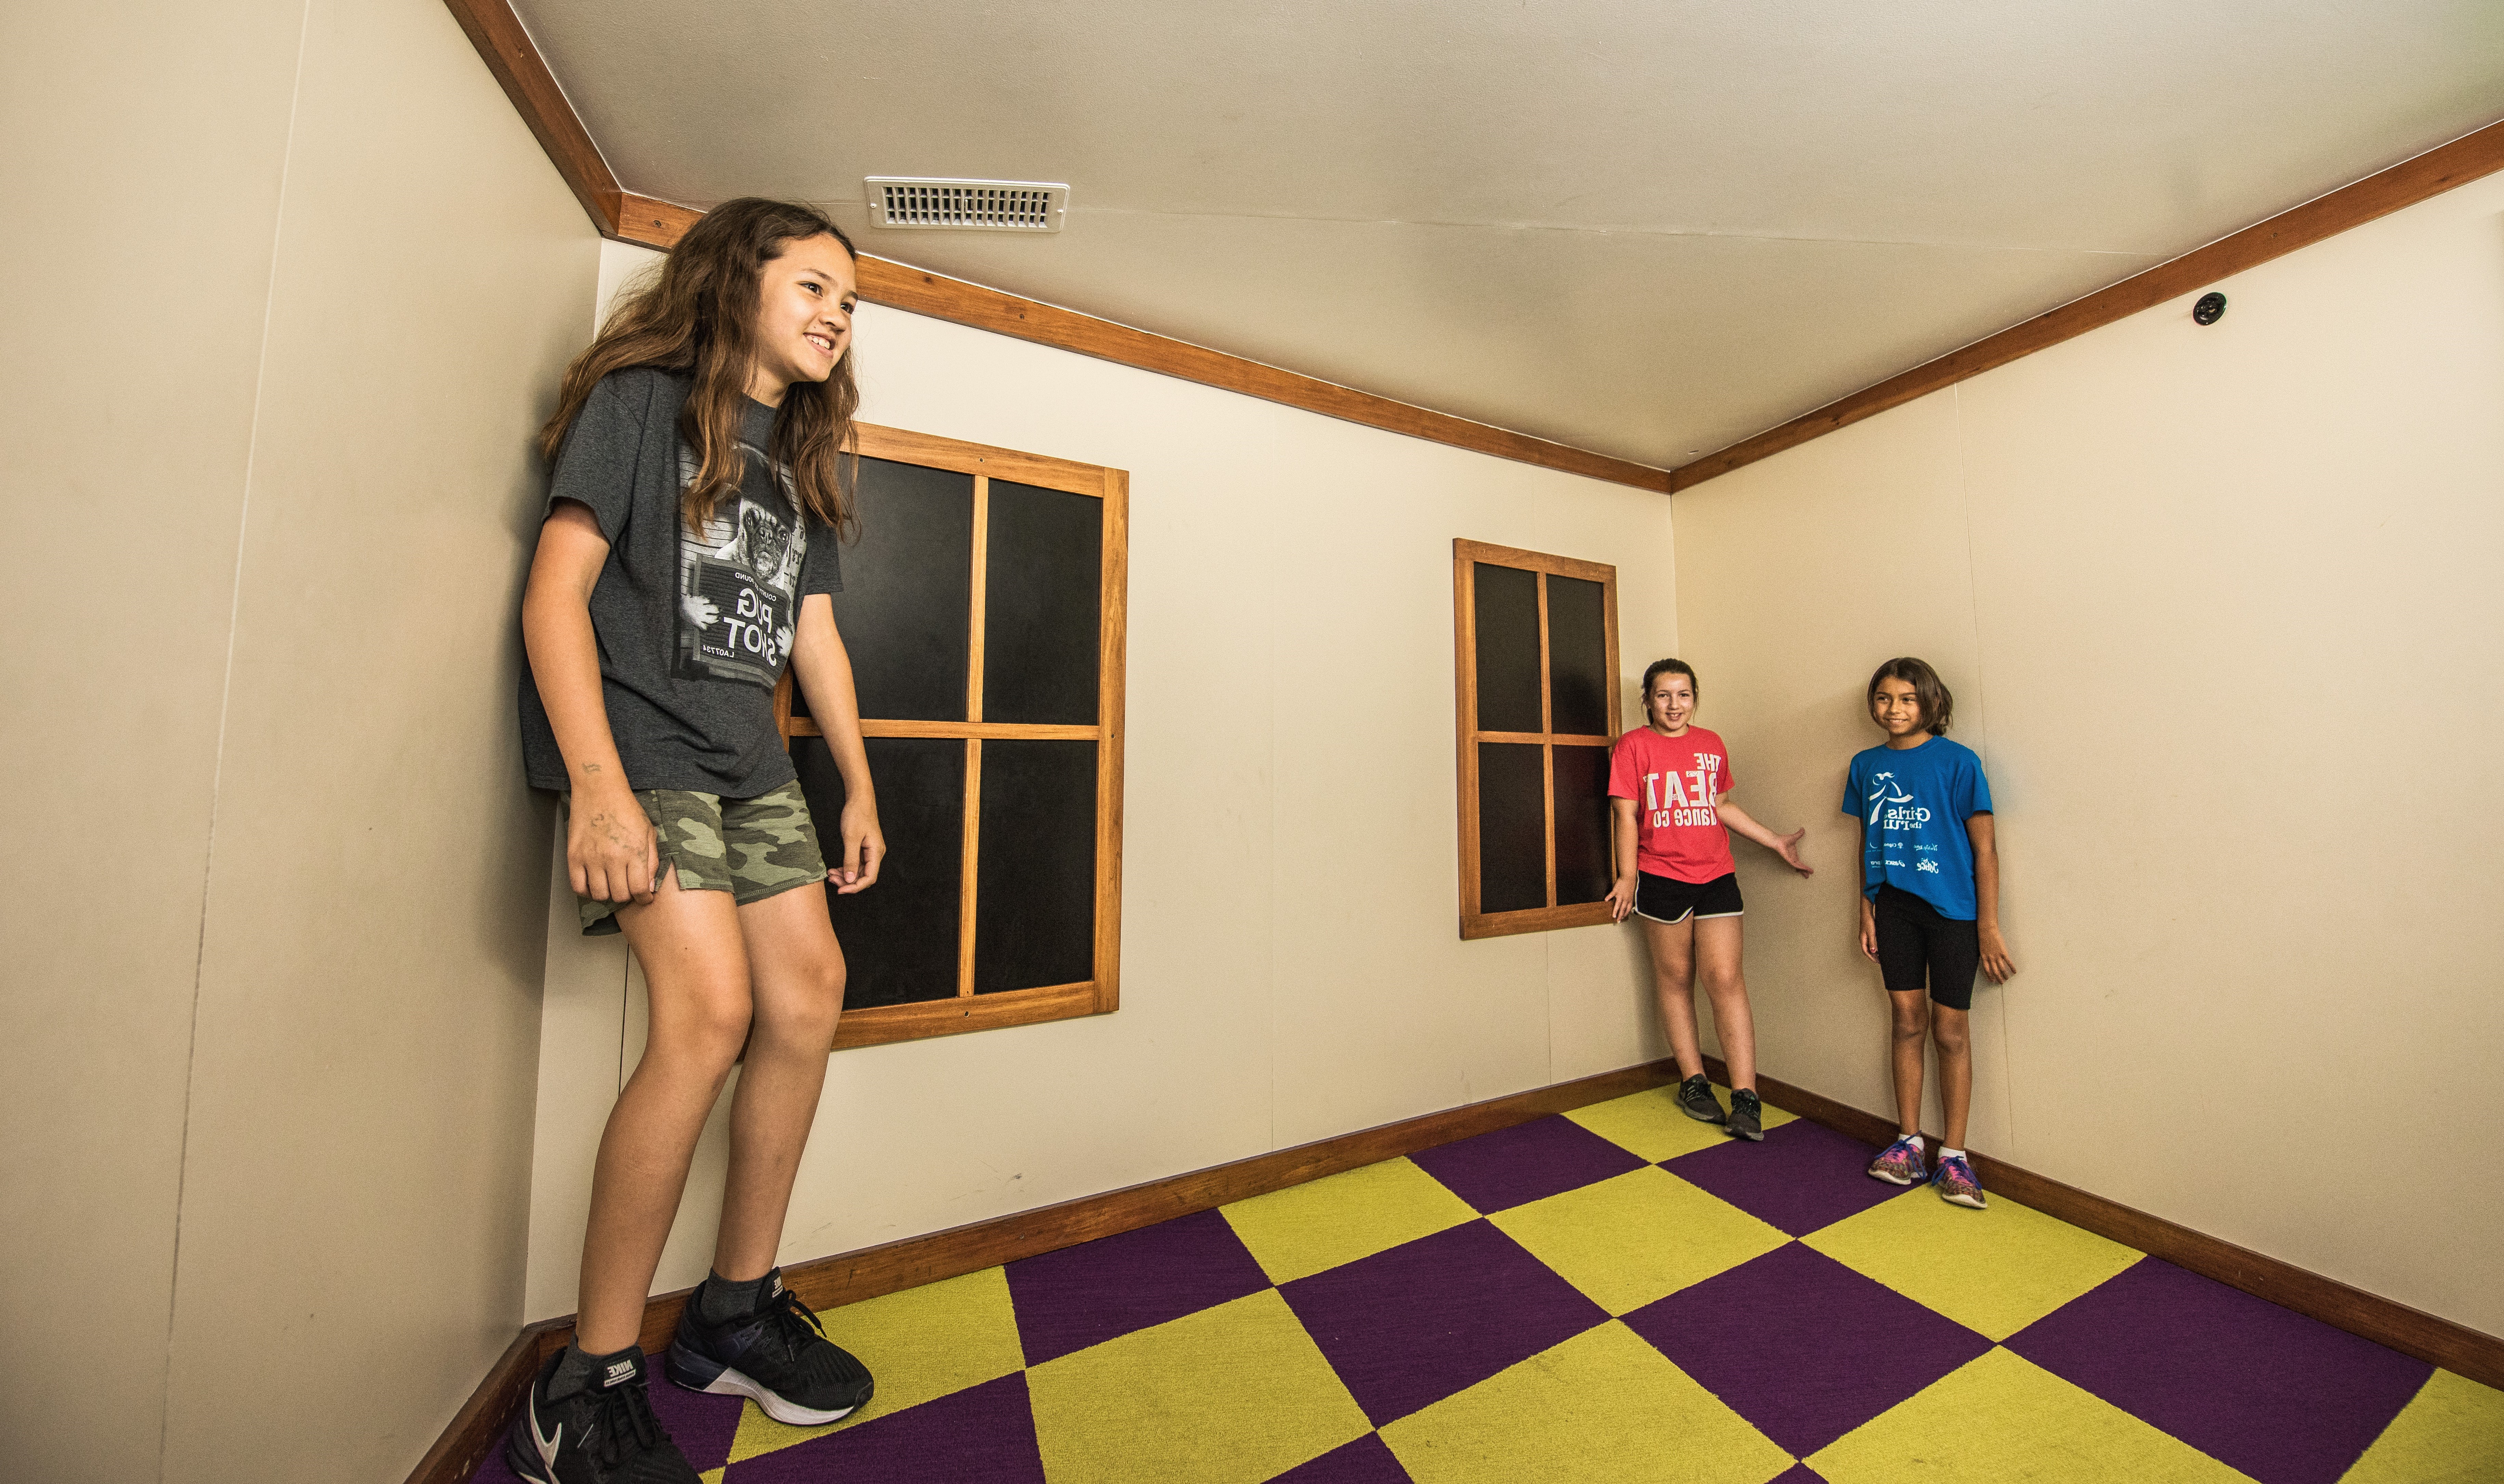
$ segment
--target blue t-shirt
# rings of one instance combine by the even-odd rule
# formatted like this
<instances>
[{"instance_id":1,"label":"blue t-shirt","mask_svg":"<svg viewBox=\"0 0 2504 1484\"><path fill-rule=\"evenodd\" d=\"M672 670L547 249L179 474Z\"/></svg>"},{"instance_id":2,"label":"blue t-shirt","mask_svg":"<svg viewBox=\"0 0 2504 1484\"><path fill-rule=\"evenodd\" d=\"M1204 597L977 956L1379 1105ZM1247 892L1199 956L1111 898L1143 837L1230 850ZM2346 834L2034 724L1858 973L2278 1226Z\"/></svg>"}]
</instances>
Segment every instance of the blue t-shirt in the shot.
<instances>
[{"instance_id":1,"label":"blue t-shirt","mask_svg":"<svg viewBox=\"0 0 2504 1484\"><path fill-rule=\"evenodd\" d=\"M1973 855L1965 824L1970 815L1994 811L1989 787L1976 753L1946 738L1934 737L1920 746L1903 750L1878 745L1853 757L1840 811L1860 817L1863 825L1863 895L1874 899L1883 884L1922 897L1945 918L1972 921L1977 915Z\"/></svg>"}]
</instances>

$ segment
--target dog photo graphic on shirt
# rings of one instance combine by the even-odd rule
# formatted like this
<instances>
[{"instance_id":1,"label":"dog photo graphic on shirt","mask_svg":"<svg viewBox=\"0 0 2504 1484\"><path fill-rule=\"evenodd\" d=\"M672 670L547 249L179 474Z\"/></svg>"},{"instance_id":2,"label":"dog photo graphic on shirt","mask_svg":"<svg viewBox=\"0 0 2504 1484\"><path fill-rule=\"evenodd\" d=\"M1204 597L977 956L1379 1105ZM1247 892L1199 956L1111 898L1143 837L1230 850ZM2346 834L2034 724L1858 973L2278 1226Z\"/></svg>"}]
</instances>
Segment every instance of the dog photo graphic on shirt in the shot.
<instances>
[{"instance_id":1,"label":"dog photo graphic on shirt","mask_svg":"<svg viewBox=\"0 0 2504 1484\"><path fill-rule=\"evenodd\" d=\"M797 508L794 500L780 510L744 493L719 501L699 535L681 529L675 673L681 678L705 678L748 683L769 689L777 684L794 638L797 584L807 546L807 532L785 512ZM770 468L788 496L789 476L761 450L743 441L743 454ZM692 450L680 445L681 485L692 482L696 466Z\"/></svg>"}]
</instances>

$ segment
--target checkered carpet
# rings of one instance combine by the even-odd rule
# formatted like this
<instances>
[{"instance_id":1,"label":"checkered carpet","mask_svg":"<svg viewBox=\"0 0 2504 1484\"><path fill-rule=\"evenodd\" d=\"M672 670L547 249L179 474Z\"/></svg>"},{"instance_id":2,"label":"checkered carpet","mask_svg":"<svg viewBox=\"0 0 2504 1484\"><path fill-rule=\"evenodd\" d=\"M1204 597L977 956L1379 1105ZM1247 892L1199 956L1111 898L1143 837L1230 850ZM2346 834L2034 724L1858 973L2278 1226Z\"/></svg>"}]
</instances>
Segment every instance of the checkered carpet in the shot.
<instances>
[{"instance_id":1,"label":"checkered carpet","mask_svg":"<svg viewBox=\"0 0 2504 1484\"><path fill-rule=\"evenodd\" d=\"M2504 1395L1998 1198L1981 1214L1865 1178L1871 1149L1769 1109L1766 1141L1741 1145L1683 1117L1659 1088L1114 1237L825 1313L829 1332L872 1365L880 1390L864 1414L829 1429L783 1428L745 1402L652 1385L656 1411L712 1484L1007 1484L1608 1480L1738 1484L1908 1481L2258 1481L2263 1484L2504 1479ZM475 1476L483 1484L512 1479L499 1456Z\"/></svg>"}]
</instances>

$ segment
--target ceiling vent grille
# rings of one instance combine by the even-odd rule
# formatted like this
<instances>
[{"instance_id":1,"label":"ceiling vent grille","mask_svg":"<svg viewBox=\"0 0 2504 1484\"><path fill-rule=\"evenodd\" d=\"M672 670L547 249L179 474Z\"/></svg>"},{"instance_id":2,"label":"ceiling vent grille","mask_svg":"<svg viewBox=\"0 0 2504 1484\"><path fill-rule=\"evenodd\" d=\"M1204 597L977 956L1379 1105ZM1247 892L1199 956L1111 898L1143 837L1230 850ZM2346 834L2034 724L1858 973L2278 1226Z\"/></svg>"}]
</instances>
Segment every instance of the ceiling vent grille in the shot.
<instances>
[{"instance_id":1,"label":"ceiling vent grille","mask_svg":"<svg viewBox=\"0 0 2504 1484\"><path fill-rule=\"evenodd\" d=\"M883 177L864 178L873 224L892 228L1060 232L1064 223L1069 186L1056 183Z\"/></svg>"}]
</instances>

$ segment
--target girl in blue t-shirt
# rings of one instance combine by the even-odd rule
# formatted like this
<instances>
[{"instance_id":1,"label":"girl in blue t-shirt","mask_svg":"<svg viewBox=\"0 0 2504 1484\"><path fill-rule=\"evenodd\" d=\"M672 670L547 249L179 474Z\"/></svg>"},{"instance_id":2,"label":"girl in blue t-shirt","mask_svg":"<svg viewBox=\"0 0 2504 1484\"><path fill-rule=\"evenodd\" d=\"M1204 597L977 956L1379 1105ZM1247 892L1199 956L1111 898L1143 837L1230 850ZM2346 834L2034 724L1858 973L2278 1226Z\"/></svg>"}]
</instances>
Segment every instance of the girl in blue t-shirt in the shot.
<instances>
[{"instance_id":1,"label":"girl in blue t-shirt","mask_svg":"<svg viewBox=\"0 0 2504 1484\"><path fill-rule=\"evenodd\" d=\"M1869 681L1866 705L1888 741L1854 756L1841 808L1863 826L1861 950L1879 964L1893 1007L1892 1064L1900 1136L1867 1168L1870 1176L1901 1186L1929 1180L1948 1202L1981 1210L1986 1202L1964 1148L1971 1088L1968 1015L1977 966L1997 984L2013 976L2014 966L1999 925L1999 868L1991 795L1977 754L1947 738L1954 698L1930 664L1906 656L1881 665ZM1919 1128L1926 1038L1936 1047L1946 1138L1927 1169Z\"/></svg>"}]
</instances>

